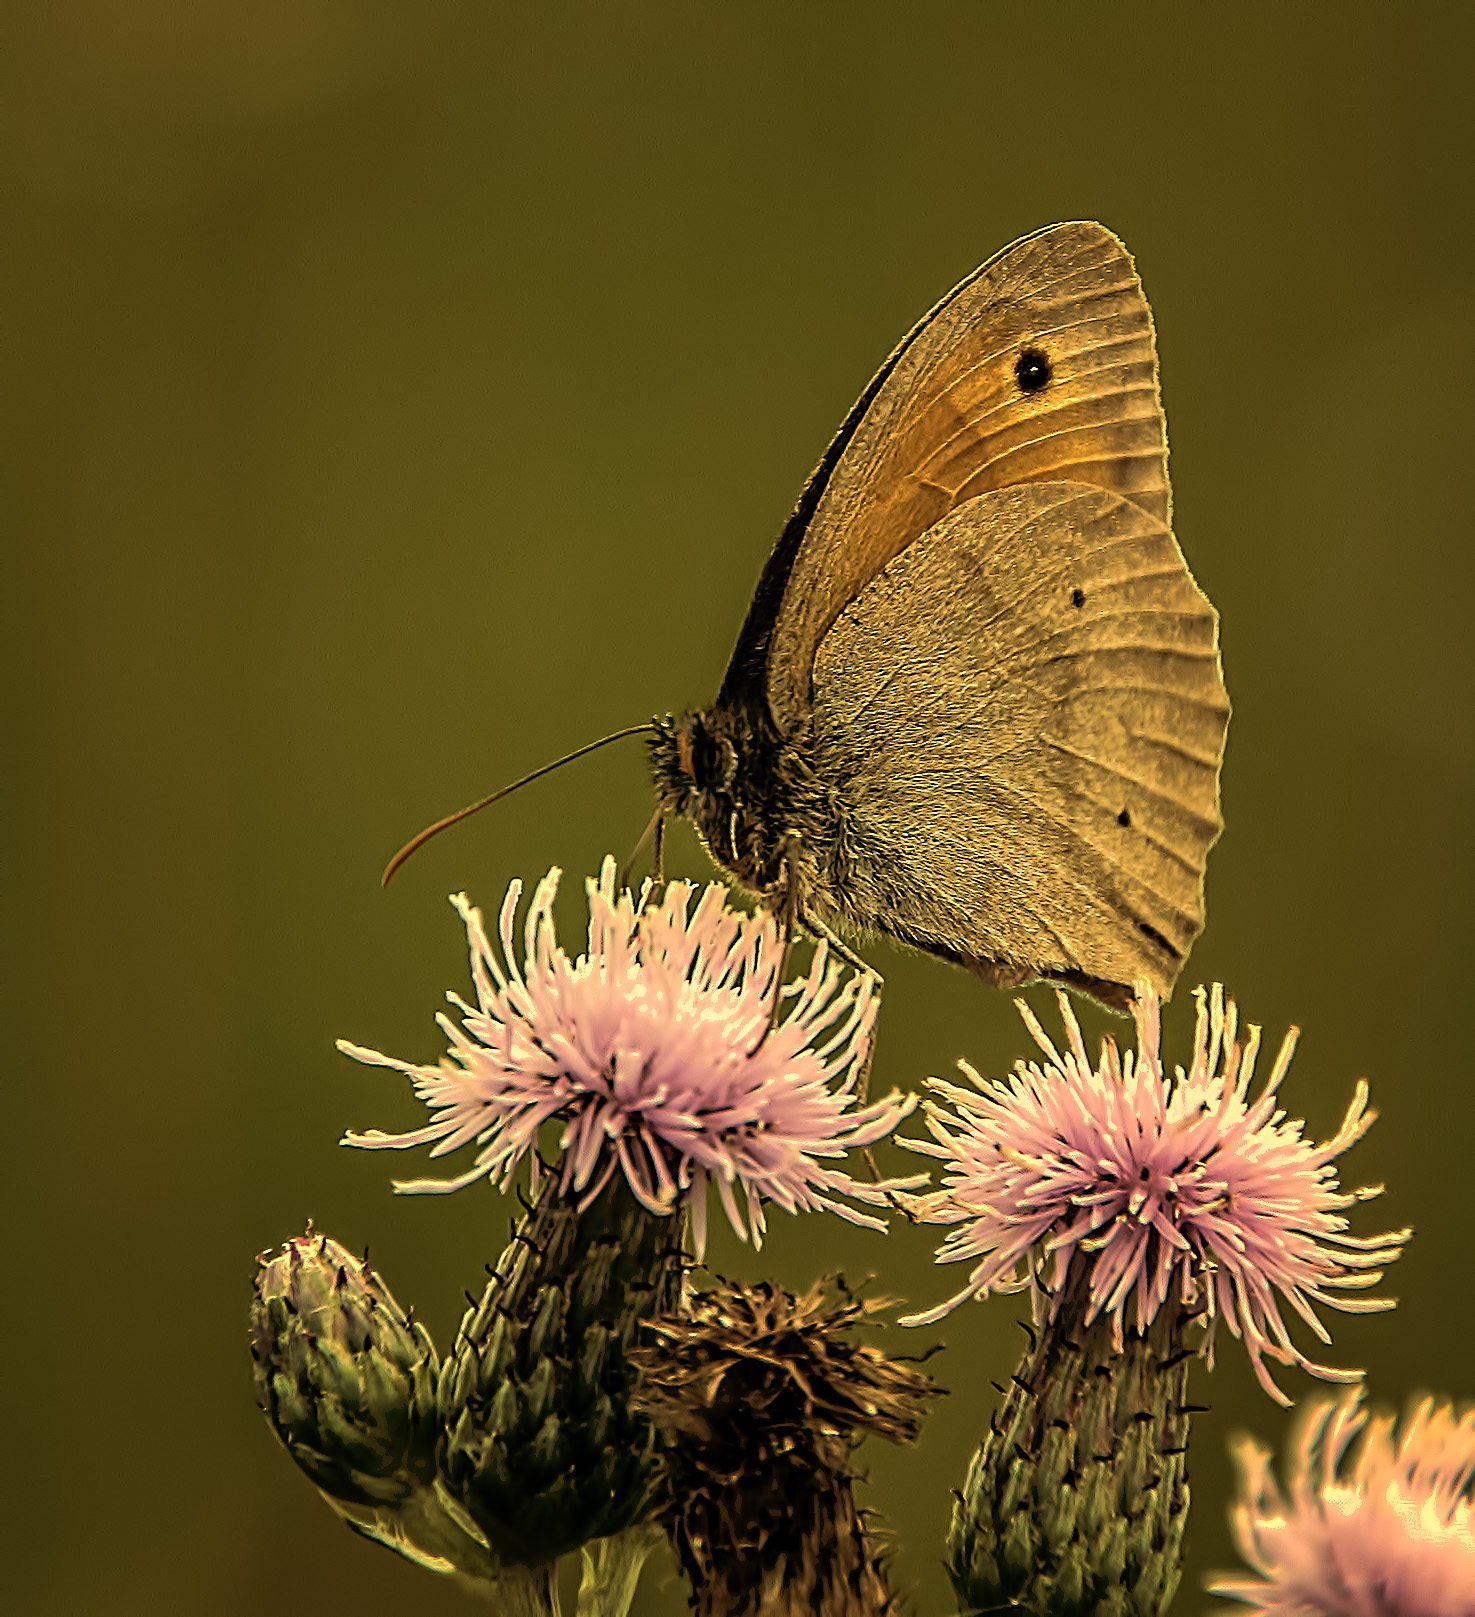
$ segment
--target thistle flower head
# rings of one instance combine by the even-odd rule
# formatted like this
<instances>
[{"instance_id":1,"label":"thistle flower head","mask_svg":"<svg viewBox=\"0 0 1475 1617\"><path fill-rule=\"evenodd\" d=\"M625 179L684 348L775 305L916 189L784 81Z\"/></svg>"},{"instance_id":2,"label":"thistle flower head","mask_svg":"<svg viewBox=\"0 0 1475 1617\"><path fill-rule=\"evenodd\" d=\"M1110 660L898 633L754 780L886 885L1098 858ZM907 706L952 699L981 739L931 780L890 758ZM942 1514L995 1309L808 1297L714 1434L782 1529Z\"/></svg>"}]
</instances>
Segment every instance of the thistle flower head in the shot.
<instances>
[{"instance_id":1,"label":"thistle flower head","mask_svg":"<svg viewBox=\"0 0 1475 1617\"><path fill-rule=\"evenodd\" d=\"M1395 1422L1390 1416L1368 1422L1357 1390L1312 1404L1300 1426L1289 1488L1283 1494L1270 1468L1270 1452L1248 1439L1238 1446L1244 1492L1233 1516L1241 1552L1260 1577L1224 1578L1210 1586L1214 1592L1250 1605L1262 1617L1466 1617L1475 1610L1475 1409L1457 1416L1451 1406L1426 1399L1410 1414L1395 1442ZM1351 1463L1343 1462L1360 1430L1362 1437Z\"/></svg>"},{"instance_id":2,"label":"thistle flower head","mask_svg":"<svg viewBox=\"0 0 1475 1617\"><path fill-rule=\"evenodd\" d=\"M451 1048L437 1067L404 1062L340 1041L346 1055L405 1073L434 1115L425 1127L403 1134L349 1133L343 1143L370 1148L429 1146L434 1157L473 1143L479 1147L473 1166L456 1179L397 1182L400 1192L450 1191L485 1176L505 1189L525 1156L537 1175L537 1135L545 1123L562 1122L561 1189L587 1205L618 1172L652 1214L690 1206L698 1251L704 1244L707 1185L714 1182L734 1230L761 1243L766 1199L789 1211L827 1209L859 1224L884 1229L880 1220L834 1200L836 1194L876 1205L926 1176L877 1184L862 1183L824 1162L885 1137L916 1103L896 1093L866 1106L855 1103L878 1005L874 978L846 976L818 946L809 977L781 991L782 950L773 916L731 910L723 886L710 884L693 904L694 885L673 881L657 904L615 890L615 861L606 858L599 880L587 882L590 916L587 954L571 960L557 941L552 909L560 874L556 868L538 885L525 921L521 964L513 936L521 883L510 885L499 919L500 957L464 895L452 899L467 928L476 1004L448 995L460 1017L438 1016ZM770 1026L776 995L795 1000L785 1018Z\"/></svg>"},{"instance_id":3,"label":"thistle flower head","mask_svg":"<svg viewBox=\"0 0 1475 1617\"><path fill-rule=\"evenodd\" d=\"M1086 1323L1106 1314L1120 1345L1130 1303L1141 1334L1177 1286L1182 1301L1200 1303L1210 1329L1219 1315L1245 1343L1256 1375L1271 1397L1287 1404L1265 1366L1266 1357L1332 1380L1355 1380L1361 1374L1314 1365L1293 1343L1280 1310L1283 1299L1323 1342L1330 1340L1313 1303L1355 1313L1387 1309L1392 1301L1340 1295L1374 1286L1410 1231L1365 1238L1348 1234L1342 1210L1378 1191L1340 1192L1333 1163L1374 1121L1362 1080L1335 1136L1319 1146L1303 1137L1303 1125L1276 1108L1297 1035L1287 1034L1266 1085L1250 1098L1260 1029L1239 1042L1235 1007L1219 989L1200 991L1192 1064L1169 1078L1160 1059L1158 1001L1141 983L1135 1013L1139 1048L1122 1056L1108 1039L1093 1069L1069 1003L1059 996L1069 1048L1061 1054L1023 1003L1019 1010L1046 1059L1018 1065L1009 1082L985 1081L964 1064L974 1089L928 1080L945 1104L926 1103L932 1141L900 1141L947 1162L943 1188L911 1202L925 1220L958 1225L939 1248L938 1262L978 1260L961 1293L904 1323L931 1323L968 1298L1029 1289L1037 1317L1056 1308L1072 1262L1090 1265Z\"/></svg>"}]
</instances>

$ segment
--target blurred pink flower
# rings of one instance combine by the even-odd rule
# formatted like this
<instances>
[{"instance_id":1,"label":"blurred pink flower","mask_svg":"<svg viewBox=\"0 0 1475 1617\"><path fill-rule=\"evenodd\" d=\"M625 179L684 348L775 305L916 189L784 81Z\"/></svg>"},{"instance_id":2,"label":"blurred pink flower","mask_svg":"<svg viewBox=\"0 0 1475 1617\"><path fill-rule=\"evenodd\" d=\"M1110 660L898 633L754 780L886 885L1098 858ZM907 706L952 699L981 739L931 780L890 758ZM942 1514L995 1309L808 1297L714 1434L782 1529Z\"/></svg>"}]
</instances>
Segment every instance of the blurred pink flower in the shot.
<instances>
[{"instance_id":1,"label":"blurred pink flower","mask_svg":"<svg viewBox=\"0 0 1475 1617\"><path fill-rule=\"evenodd\" d=\"M1343 1456L1367 1419L1356 1391L1313 1403L1301 1422L1288 1496L1282 1493L1270 1469L1270 1451L1247 1439L1237 1446L1244 1491L1233 1517L1241 1552L1260 1577L1222 1578L1210 1586L1214 1592L1248 1604L1265 1617L1471 1617L1475 1610L1475 1409L1457 1418L1451 1406L1425 1399L1405 1422L1396 1447L1391 1416L1368 1422L1349 1475L1342 1470Z\"/></svg>"},{"instance_id":2,"label":"blurred pink flower","mask_svg":"<svg viewBox=\"0 0 1475 1617\"><path fill-rule=\"evenodd\" d=\"M473 1167L455 1179L395 1182L399 1192L446 1192L485 1176L505 1189L525 1156L538 1174L537 1136L544 1123L562 1122L562 1189L587 1205L619 1171L644 1207L661 1215L689 1205L698 1252L705 1244L707 1184L713 1181L735 1231L746 1239L740 1192L755 1245L762 1244L764 1198L789 1211L827 1209L855 1223L884 1230L881 1220L833 1201L835 1194L881 1206L895 1190L925 1183L925 1175L872 1185L821 1163L886 1137L917 1101L900 1093L852 1110L878 1007L875 978L846 976L818 946L808 978L782 991L797 998L787 1016L768 1029L784 957L773 916L730 910L723 886L709 884L692 909L693 884L673 881L658 904L640 907L629 892L615 893L615 861L606 859L598 882L587 881L590 915L588 953L572 961L557 942L552 907L561 872L554 868L538 886L525 919L523 965L516 958L513 923L522 883L511 884L500 915L501 961L464 894L451 899L466 924L477 1005L450 994L460 1020L437 1016L452 1048L436 1067L408 1063L340 1041L344 1054L405 1073L434 1115L425 1127L402 1134L348 1133L343 1143L375 1149L429 1145L437 1157L474 1141L480 1148Z\"/></svg>"},{"instance_id":3,"label":"blurred pink flower","mask_svg":"<svg viewBox=\"0 0 1475 1617\"><path fill-rule=\"evenodd\" d=\"M1340 1210L1378 1193L1379 1187L1340 1194L1332 1161L1362 1136L1374 1119L1363 1080L1335 1137L1318 1147L1276 1105L1297 1037L1288 1033L1268 1082L1252 1102L1249 1095L1260 1029L1238 1043L1236 1009L1219 988L1197 994L1199 1007L1192 1066L1169 1079L1161 1062L1159 1006L1149 987L1141 984L1135 1014L1139 1050L1123 1057L1104 1039L1099 1067L1093 1070L1068 1001L1059 998L1070 1050L1058 1053L1026 1005L1019 1010L1047 1061L1019 1064L1008 1084L984 1080L963 1063L976 1092L931 1078L927 1083L949 1103L925 1105L933 1141L897 1141L947 1161L943 1189L908 1201L926 1221L961 1225L938 1249L939 1263L981 1258L958 1296L903 1323L931 1324L967 1298L1030 1289L1038 1320L1048 1293L1057 1307L1068 1267L1076 1256L1092 1266L1086 1323L1105 1313L1120 1347L1128 1302L1134 1301L1136 1330L1142 1334L1176 1285L1185 1304L1202 1297L1212 1353L1212 1324L1221 1314L1233 1334L1243 1337L1257 1376L1271 1397L1288 1404L1265 1368L1265 1356L1332 1380L1355 1380L1361 1374L1313 1365L1292 1342L1274 1293L1278 1291L1323 1343L1330 1340L1311 1303L1357 1313L1391 1308L1393 1301L1336 1295L1375 1285L1410 1233L1406 1230L1367 1238L1348 1235Z\"/></svg>"}]
</instances>

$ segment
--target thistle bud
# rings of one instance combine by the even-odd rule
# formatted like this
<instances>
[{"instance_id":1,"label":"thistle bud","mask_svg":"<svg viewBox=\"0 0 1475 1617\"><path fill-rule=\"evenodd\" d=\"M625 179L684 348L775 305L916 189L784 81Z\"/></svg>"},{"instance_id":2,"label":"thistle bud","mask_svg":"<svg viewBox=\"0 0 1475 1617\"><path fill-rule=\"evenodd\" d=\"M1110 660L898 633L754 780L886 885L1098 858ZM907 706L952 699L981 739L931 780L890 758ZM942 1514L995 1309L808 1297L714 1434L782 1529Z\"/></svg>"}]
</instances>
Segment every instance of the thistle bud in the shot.
<instances>
[{"instance_id":1,"label":"thistle bud","mask_svg":"<svg viewBox=\"0 0 1475 1617\"><path fill-rule=\"evenodd\" d=\"M288 1452L351 1529L430 1569L484 1580L495 1572L495 1561L440 1503L435 1487L437 1353L426 1329L401 1310L380 1276L339 1244L309 1228L304 1236L287 1241L277 1257L260 1260L250 1315L251 1345L258 1404Z\"/></svg>"},{"instance_id":2,"label":"thistle bud","mask_svg":"<svg viewBox=\"0 0 1475 1617\"><path fill-rule=\"evenodd\" d=\"M396 1503L417 1483L428 1486L434 1479L436 1352L425 1327L408 1319L378 1275L342 1246L309 1228L308 1234L285 1243L279 1256L259 1264L250 1324L258 1404L295 1461L326 1494L353 1504Z\"/></svg>"}]
</instances>

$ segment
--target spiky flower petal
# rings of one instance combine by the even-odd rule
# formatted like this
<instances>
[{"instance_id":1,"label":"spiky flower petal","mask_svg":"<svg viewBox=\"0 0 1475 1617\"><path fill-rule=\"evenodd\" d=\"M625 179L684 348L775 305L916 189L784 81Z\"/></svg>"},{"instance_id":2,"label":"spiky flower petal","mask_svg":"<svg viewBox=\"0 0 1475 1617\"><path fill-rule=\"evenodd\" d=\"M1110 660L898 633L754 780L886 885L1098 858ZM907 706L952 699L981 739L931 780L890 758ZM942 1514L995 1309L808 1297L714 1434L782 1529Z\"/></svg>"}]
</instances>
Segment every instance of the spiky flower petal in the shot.
<instances>
[{"instance_id":1,"label":"spiky flower petal","mask_svg":"<svg viewBox=\"0 0 1475 1617\"><path fill-rule=\"evenodd\" d=\"M788 1211L827 1209L855 1223L883 1229L881 1220L838 1202L836 1196L882 1206L896 1189L926 1177L870 1185L824 1163L886 1137L916 1102L895 1092L867 1106L855 1103L877 1009L875 980L847 975L818 948L808 978L785 991L796 999L787 1016L770 1026L783 956L773 916L730 910L723 886L710 884L692 908L693 885L673 882L657 904L615 890L615 862L606 859L598 882L587 882L590 916L588 952L572 961L557 942L552 910L560 873L555 869L539 884L525 920L523 962L518 963L513 922L522 884L509 887L499 921L500 959L464 895L452 899L467 927L477 1005L450 994L460 1018L438 1017L452 1047L438 1067L410 1064L340 1041L340 1049L358 1060L404 1072L434 1114L428 1126L403 1134L349 1133L343 1143L370 1148L429 1146L434 1157L475 1142L475 1164L457 1179L398 1182L401 1192L451 1191L484 1176L505 1188L534 1145L545 1122L562 1122L562 1190L587 1205L618 1172L653 1214L690 1207L698 1251L704 1244L707 1185L713 1182L736 1233L762 1241L765 1199Z\"/></svg>"},{"instance_id":2,"label":"spiky flower petal","mask_svg":"<svg viewBox=\"0 0 1475 1617\"><path fill-rule=\"evenodd\" d=\"M1283 1493L1270 1468L1270 1451L1247 1439L1237 1447L1244 1489L1233 1518L1241 1552L1259 1577L1223 1578L1211 1585L1212 1591L1247 1604L1261 1617L1465 1617L1475 1612L1475 1408L1459 1414L1448 1404L1426 1399L1412 1411L1395 1440L1395 1421L1389 1416L1368 1421L1357 1390L1314 1403L1301 1418L1289 1488ZM1360 1430L1363 1436L1350 1463L1343 1464Z\"/></svg>"},{"instance_id":3,"label":"spiky flower petal","mask_svg":"<svg viewBox=\"0 0 1475 1617\"><path fill-rule=\"evenodd\" d=\"M636 1397L664 1429L667 1441L664 1519L679 1559L691 1578L699 1617L877 1617L895 1610L881 1552L853 1499L851 1450L868 1433L907 1443L919 1436L923 1399L937 1391L926 1375L890 1359L875 1345L857 1340L856 1330L887 1304L882 1299L859 1299L831 1276L799 1298L767 1283L753 1286L727 1281L691 1294L681 1315L654 1320L634 1358L644 1376Z\"/></svg>"},{"instance_id":4,"label":"spiky flower petal","mask_svg":"<svg viewBox=\"0 0 1475 1617\"><path fill-rule=\"evenodd\" d=\"M947 1162L943 1189L912 1200L922 1219L959 1226L939 1248L939 1263L979 1259L961 1293L903 1323L932 1323L967 1298L1029 1289L1037 1321L1056 1306L1075 1255L1088 1259L1091 1279L1086 1324L1105 1314L1121 1347L1129 1304L1142 1334L1174 1290L1185 1303L1203 1293L1210 1346L1216 1317L1245 1342L1256 1375L1272 1398L1287 1403L1265 1366L1266 1357L1331 1380L1355 1380L1360 1373L1315 1364L1292 1342L1276 1292L1324 1343L1330 1339L1312 1304L1358 1313L1389 1309L1391 1300L1340 1296L1374 1286L1411 1232L1354 1237L1341 1211L1379 1191L1340 1192L1333 1164L1372 1124L1367 1085L1360 1080L1340 1129L1325 1145L1314 1145L1276 1106L1297 1036L1287 1035L1268 1081L1255 1099L1249 1096L1260 1029L1238 1041L1236 1008L1218 988L1200 992L1192 1064L1169 1078L1160 1056L1159 1003L1148 985L1139 984L1135 1012L1139 1048L1123 1057L1108 1039L1093 1070L1069 1002L1059 996L1069 1048L1060 1054L1024 1004L1020 1012L1045 1057L1044 1064L1019 1062L1009 1082L985 1081L964 1064L975 1090L929 1079L946 1104L926 1103L932 1141L900 1141Z\"/></svg>"}]
</instances>

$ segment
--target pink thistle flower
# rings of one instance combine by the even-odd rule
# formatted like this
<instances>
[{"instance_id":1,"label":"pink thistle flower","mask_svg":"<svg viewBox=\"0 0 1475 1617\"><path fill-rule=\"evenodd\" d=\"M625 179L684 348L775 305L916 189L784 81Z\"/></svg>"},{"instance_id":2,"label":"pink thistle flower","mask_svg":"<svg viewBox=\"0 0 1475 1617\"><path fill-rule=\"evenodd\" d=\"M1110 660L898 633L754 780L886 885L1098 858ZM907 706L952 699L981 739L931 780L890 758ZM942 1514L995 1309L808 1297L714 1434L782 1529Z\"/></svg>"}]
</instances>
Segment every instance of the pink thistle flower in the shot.
<instances>
[{"instance_id":1,"label":"pink thistle flower","mask_svg":"<svg viewBox=\"0 0 1475 1617\"><path fill-rule=\"evenodd\" d=\"M1357 1390L1312 1404L1300 1423L1289 1495L1283 1495L1270 1469L1270 1451L1247 1439L1237 1446L1244 1493L1233 1515L1241 1554L1260 1575L1258 1579L1221 1578L1211 1591L1251 1605L1261 1617L1468 1617L1475 1612L1475 1408L1457 1417L1452 1407L1426 1398L1407 1419L1395 1447L1392 1417L1368 1421ZM1360 1429L1364 1433L1349 1474L1342 1460Z\"/></svg>"},{"instance_id":2,"label":"pink thistle flower","mask_svg":"<svg viewBox=\"0 0 1475 1617\"><path fill-rule=\"evenodd\" d=\"M781 992L796 999L786 1018L769 1027L784 957L773 916L730 910L721 884L709 885L692 908L693 884L673 881L657 905L615 891L615 861L606 858L598 882L587 881L590 912L588 953L572 961L558 943L551 909L561 873L556 868L539 884L524 922L523 965L517 962L513 924L522 883L511 883L499 917L500 959L464 894L451 899L466 925L477 1004L449 994L460 1021L437 1015L452 1047L437 1067L408 1063L340 1041L344 1054L404 1073L434 1114L427 1126L404 1134L348 1133L342 1143L379 1150L429 1145L436 1157L473 1142L480 1147L473 1166L456 1179L395 1182L401 1193L450 1192L484 1176L505 1190L524 1157L538 1170L537 1136L544 1123L563 1122L561 1188L586 1207L619 1171L640 1203L655 1215L690 1207L697 1250L705 1248L707 1184L713 1181L735 1232L747 1239L740 1192L755 1245L762 1245L765 1199L789 1211L825 1209L866 1227L885 1229L882 1220L834 1201L836 1194L878 1206L927 1176L867 1184L823 1163L886 1137L917 1103L897 1093L855 1108L878 1005L875 978L846 976L818 946L808 978Z\"/></svg>"},{"instance_id":3,"label":"pink thistle flower","mask_svg":"<svg viewBox=\"0 0 1475 1617\"><path fill-rule=\"evenodd\" d=\"M1287 1035L1268 1081L1254 1101L1248 1097L1261 1030L1238 1042L1236 1009L1219 988L1199 993L1193 1063L1170 1080L1159 1056L1159 1002L1145 983L1137 991L1137 1051L1122 1057L1108 1039L1094 1071L1069 1003L1059 996L1070 1049L1060 1055L1024 1003L1018 1009L1046 1058L1044 1064L1019 1062L1008 1084L984 1080L962 1063L977 1092L934 1079L927 1082L952 1108L928 1101L925 1112L934 1141L898 1141L948 1162L943 1189L910 1200L924 1220L964 1226L945 1237L937 1262L981 1259L956 1297L902 1323L931 1324L967 1298L1030 1290L1036 1319L1057 1309L1068 1268L1077 1256L1092 1267L1086 1323L1106 1314L1120 1351L1129 1301L1135 1306L1135 1330L1143 1335L1175 1285L1184 1304L1201 1300L1209 1331L1202 1349L1211 1359L1214 1322L1222 1315L1234 1335L1243 1337L1257 1377L1273 1399L1288 1404L1265 1368L1266 1357L1331 1380L1355 1381L1361 1374L1314 1365L1292 1342L1275 1295L1276 1291L1324 1343L1330 1339L1312 1303L1354 1313L1388 1309L1392 1300L1337 1296L1374 1286L1411 1231L1365 1238L1349 1235L1340 1210L1379 1193L1381 1187L1339 1193L1333 1161L1364 1134L1375 1118L1362 1080L1335 1137L1318 1147L1276 1105L1295 1045L1296 1031Z\"/></svg>"}]
</instances>

